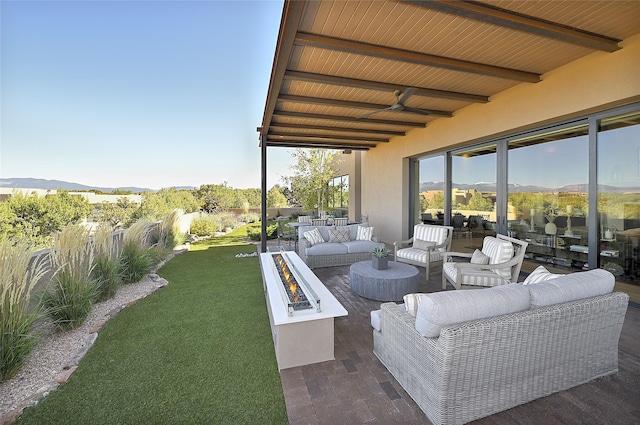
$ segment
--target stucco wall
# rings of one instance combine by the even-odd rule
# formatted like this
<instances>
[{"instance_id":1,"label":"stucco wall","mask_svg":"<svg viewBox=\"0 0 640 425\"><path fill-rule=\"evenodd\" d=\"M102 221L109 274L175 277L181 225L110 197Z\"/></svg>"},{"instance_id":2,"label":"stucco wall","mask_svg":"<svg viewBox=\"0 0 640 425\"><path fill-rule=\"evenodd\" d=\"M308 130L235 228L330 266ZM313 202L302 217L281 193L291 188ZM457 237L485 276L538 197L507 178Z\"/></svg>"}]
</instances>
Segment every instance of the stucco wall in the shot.
<instances>
[{"instance_id":1,"label":"stucco wall","mask_svg":"<svg viewBox=\"0 0 640 425\"><path fill-rule=\"evenodd\" d=\"M634 102L640 101L640 34L620 43L622 49L613 53L597 52L543 75L540 83L523 83L492 97L488 104L475 104L456 112L452 118L442 118L430 123L427 128L411 130L406 136L393 138L390 143L379 144L376 148L362 153L361 209L363 214L368 214L375 234L388 243L405 238L407 233L408 199L408 177L404 171L407 163L406 158L444 150L448 148L544 125Z\"/></svg>"}]
</instances>

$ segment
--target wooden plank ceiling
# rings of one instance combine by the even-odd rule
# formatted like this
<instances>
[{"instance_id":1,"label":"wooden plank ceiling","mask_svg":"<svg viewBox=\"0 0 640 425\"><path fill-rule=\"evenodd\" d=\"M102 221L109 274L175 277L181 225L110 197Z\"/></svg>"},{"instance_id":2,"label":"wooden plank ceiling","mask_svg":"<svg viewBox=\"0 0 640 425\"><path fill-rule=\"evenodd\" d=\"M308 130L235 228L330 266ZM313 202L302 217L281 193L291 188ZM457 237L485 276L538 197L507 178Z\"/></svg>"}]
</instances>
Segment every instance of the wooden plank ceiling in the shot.
<instances>
[{"instance_id":1,"label":"wooden plank ceiling","mask_svg":"<svg viewBox=\"0 0 640 425\"><path fill-rule=\"evenodd\" d=\"M435 119L450 119L456 111L474 103L489 103L492 96L517 84L537 84L545 73L597 51L613 53L621 48L620 41L640 32L640 1L630 1L439 1L398 0L394 1L285 1L262 125L258 130L261 138L269 146L294 147L315 147L348 150L367 150L416 128L425 127Z\"/></svg>"}]
</instances>

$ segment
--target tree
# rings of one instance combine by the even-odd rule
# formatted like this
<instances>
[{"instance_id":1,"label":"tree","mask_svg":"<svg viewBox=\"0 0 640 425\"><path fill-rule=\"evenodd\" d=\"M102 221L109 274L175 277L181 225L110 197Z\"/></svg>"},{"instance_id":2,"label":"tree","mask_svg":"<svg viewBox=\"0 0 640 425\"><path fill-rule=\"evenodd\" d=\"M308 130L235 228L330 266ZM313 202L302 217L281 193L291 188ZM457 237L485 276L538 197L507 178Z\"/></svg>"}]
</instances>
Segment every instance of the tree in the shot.
<instances>
[{"instance_id":1,"label":"tree","mask_svg":"<svg viewBox=\"0 0 640 425\"><path fill-rule=\"evenodd\" d=\"M482 211L493 211L493 204L491 200L484 198L480 192L476 192L469 200L467 207L469 210Z\"/></svg>"},{"instance_id":2,"label":"tree","mask_svg":"<svg viewBox=\"0 0 640 425\"><path fill-rule=\"evenodd\" d=\"M293 171L294 175L285 179L292 191L295 197L302 205L306 210L318 209L318 212L325 209L327 198L328 183L338 174L334 167L336 164L338 151L323 149L296 149L292 154L296 162L289 168Z\"/></svg>"},{"instance_id":3,"label":"tree","mask_svg":"<svg viewBox=\"0 0 640 425\"><path fill-rule=\"evenodd\" d=\"M141 206L134 218L145 217L151 220L161 220L168 214L175 209L180 209L185 213L195 212L200 210L200 202L194 196L191 190L178 190L173 187L168 189L162 189L157 192L147 192L143 193Z\"/></svg>"},{"instance_id":4,"label":"tree","mask_svg":"<svg viewBox=\"0 0 640 425\"><path fill-rule=\"evenodd\" d=\"M35 194L28 196L16 191L6 202L0 203L0 239L11 239L17 241L25 240L35 246L45 246L49 243L52 233L61 231L65 226L71 223L75 224L88 217L92 208L84 197L70 195L67 191L60 191L54 195L46 195L43 199Z\"/></svg>"},{"instance_id":5,"label":"tree","mask_svg":"<svg viewBox=\"0 0 640 425\"><path fill-rule=\"evenodd\" d=\"M275 185L267 192L267 208L283 208L287 207L287 199L282 192L279 185Z\"/></svg>"},{"instance_id":6,"label":"tree","mask_svg":"<svg viewBox=\"0 0 640 425\"><path fill-rule=\"evenodd\" d=\"M127 197L119 198L116 203L110 203L105 201L100 205L98 207L97 217L99 222L108 223L112 228L127 227L134 219L135 214L139 208L136 204L131 202Z\"/></svg>"}]
</instances>

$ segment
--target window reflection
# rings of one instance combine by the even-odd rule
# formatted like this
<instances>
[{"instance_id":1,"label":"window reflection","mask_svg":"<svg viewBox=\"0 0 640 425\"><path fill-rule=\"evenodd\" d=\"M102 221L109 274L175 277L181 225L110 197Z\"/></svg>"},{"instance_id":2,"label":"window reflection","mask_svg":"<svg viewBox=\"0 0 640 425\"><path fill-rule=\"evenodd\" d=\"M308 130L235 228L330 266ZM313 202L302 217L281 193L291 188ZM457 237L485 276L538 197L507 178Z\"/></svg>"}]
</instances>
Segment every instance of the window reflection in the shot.
<instances>
[{"instance_id":1,"label":"window reflection","mask_svg":"<svg viewBox=\"0 0 640 425\"><path fill-rule=\"evenodd\" d=\"M588 232L586 219L588 214L588 127L586 123L541 134L510 140L508 145L508 235L528 242L526 258L532 262L531 270L541 263L555 266L582 269L588 267Z\"/></svg>"},{"instance_id":2,"label":"window reflection","mask_svg":"<svg viewBox=\"0 0 640 425\"><path fill-rule=\"evenodd\" d=\"M475 236L481 237L495 233L496 211L495 207L497 192L496 177L497 173L496 144L491 144L458 151L452 153L452 165L451 222L454 227L454 235L461 225L461 230Z\"/></svg>"},{"instance_id":3,"label":"window reflection","mask_svg":"<svg viewBox=\"0 0 640 425\"><path fill-rule=\"evenodd\" d=\"M612 272L618 280L637 280L639 271L638 256L638 241L640 237L640 112L602 120L600 123L598 137L598 193L599 227L598 266Z\"/></svg>"}]
</instances>

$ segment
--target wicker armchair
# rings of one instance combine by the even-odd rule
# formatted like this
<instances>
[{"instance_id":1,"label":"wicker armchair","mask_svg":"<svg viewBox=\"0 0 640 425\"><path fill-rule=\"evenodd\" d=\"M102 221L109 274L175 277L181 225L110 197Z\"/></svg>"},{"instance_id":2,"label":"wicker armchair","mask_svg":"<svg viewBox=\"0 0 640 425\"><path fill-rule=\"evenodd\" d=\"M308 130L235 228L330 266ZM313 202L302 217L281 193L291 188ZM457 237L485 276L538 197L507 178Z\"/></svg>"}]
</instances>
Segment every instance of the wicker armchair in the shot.
<instances>
[{"instance_id":1,"label":"wicker armchair","mask_svg":"<svg viewBox=\"0 0 640 425\"><path fill-rule=\"evenodd\" d=\"M528 242L498 234L495 237L486 236L483 241L482 253L486 261L485 263L475 261L474 253L448 252L442 253L443 258L442 275L442 288L446 289L447 281L456 289L461 289L461 285L480 286L485 286L489 287L507 284L513 282L517 282ZM454 257L470 259L472 262L455 262Z\"/></svg>"}]
</instances>

